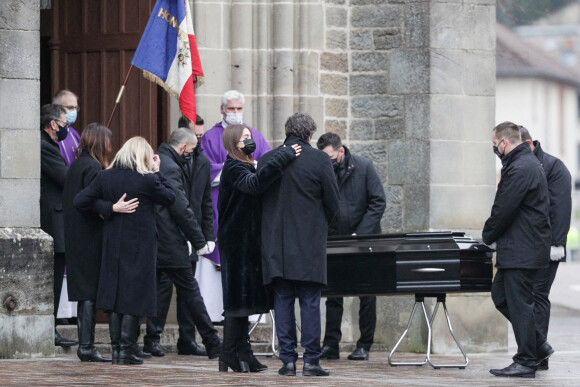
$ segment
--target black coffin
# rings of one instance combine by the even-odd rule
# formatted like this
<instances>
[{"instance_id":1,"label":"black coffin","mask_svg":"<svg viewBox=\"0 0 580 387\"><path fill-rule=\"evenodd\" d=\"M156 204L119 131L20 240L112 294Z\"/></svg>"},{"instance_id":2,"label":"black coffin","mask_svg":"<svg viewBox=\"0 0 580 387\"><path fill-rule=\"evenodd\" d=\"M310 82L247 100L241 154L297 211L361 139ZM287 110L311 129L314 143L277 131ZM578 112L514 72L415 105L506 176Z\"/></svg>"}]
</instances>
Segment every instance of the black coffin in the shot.
<instances>
[{"instance_id":1,"label":"black coffin","mask_svg":"<svg viewBox=\"0 0 580 387\"><path fill-rule=\"evenodd\" d=\"M492 278L492 249L466 236L460 232L427 232L421 233L329 237L327 245L328 285L322 290L323 296L343 296L418 293L483 292L490 291Z\"/></svg>"}]
</instances>

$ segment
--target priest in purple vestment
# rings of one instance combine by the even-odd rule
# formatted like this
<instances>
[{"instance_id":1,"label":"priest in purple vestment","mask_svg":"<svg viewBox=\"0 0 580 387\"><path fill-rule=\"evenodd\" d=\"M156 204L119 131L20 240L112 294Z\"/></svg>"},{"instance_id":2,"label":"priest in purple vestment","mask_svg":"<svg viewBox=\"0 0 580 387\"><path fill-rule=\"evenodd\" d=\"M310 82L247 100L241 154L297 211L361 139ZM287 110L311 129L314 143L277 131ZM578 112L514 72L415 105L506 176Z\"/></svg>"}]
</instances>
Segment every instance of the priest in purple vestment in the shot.
<instances>
[{"instance_id":1,"label":"priest in purple vestment","mask_svg":"<svg viewBox=\"0 0 580 387\"><path fill-rule=\"evenodd\" d=\"M204 153L210 161L211 165L212 192L212 196L214 215L214 228L216 239L216 245L220 243L217 237L218 217L217 202L220 178L223 166L226 159L227 153L223 146L222 139L223 132L228 125L243 124L243 107L245 100L243 94L235 90L231 90L224 93L221 98L221 104L220 109L222 116L222 121L218 123L204 134L202 138L202 148ZM250 127L250 129L254 140L256 144L256 149L253 154L254 159L257 160L271 149L260 132ZM204 257L213 261L216 265L220 264L219 250L216 246L213 253Z\"/></svg>"},{"instance_id":2,"label":"priest in purple vestment","mask_svg":"<svg viewBox=\"0 0 580 387\"><path fill-rule=\"evenodd\" d=\"M80 109L78 105L78 98L72 91L65 89L58 92L54 97L52 103L55 104L60 105L65 109L68 128L68 134L64 140L58 142L60 152L64 159L67 166L70 166L77 156L76 152L79 146L80 136L76 130L69 125L71 125L76 122L77 114Z\"/></svg>"}]
</instances>

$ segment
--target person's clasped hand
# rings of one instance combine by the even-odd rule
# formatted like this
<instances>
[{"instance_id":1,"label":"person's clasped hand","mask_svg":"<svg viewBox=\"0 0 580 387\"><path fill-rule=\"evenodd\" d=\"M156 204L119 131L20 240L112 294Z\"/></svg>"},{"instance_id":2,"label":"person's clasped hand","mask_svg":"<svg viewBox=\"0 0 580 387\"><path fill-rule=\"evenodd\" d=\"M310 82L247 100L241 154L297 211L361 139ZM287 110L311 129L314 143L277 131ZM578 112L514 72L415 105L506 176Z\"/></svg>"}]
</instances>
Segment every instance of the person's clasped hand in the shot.
<instances>
[{"instance_id":1,"label":"person's clasped hand","mask_svg":"<svg viewBox=\"0 0 580 387\"><path fill-rule=\"evenodd\" d=\"M564 246L551 246L550 253L550 257L551 261L557 261L564 257L565 255L565 251Z\"/></svg>"},{"instance_id":2,"label":"person's clasped hand","mask_svg":"<svg viewBox=\"0 0 580 387\"><path fill-rule=\"evenodd\" d=\"M210 254L214 251L215 247L215 242L211 241L208 241L204 247L197 251L196 250L197 255L205 255Z\"/></svg>"}]
</instances>

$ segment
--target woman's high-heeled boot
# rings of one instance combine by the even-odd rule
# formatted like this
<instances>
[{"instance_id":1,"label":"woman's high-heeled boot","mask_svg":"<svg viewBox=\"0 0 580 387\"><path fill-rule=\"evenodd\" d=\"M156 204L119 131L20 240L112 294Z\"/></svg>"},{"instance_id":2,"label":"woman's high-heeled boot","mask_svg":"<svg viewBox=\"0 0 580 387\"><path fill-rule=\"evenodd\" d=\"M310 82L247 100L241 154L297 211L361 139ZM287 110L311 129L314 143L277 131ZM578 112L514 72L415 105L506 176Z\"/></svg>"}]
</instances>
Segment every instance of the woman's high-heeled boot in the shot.
<instances>
[{"instance_id":1,"label":"woman's high-heeled boot","mask_svg":"<svg viewBox=\"0 0 580 387\"><path fill-rule=\"evenodd\" d=\"M108 312L109 331L111 340L112 354L112 364L119 364L119 354L121 331L122 315L111 311L112 312Z\"/></svg>"},{"instance_id":2,"label":"woman's high-heeled boot","mask_svg":"<svg viewBox=\"0 0 580 387\"><path fill-rule=\"evenodd\" d=\"M138 365L143 364L143 359L135 355L133 349L132 349L136 342L138 336L139 324L139 320L136 316L128 315L123 315L121 326L121 333L119 355L119 364L128 365Z\"/></svg>"},{"instance_id":3,"label":"woman's high-heeled boot","mask_svg":"<svg viewBox=\"0 0 580 387\"><path fill-rule=\"evenodd\" d=\"M97 349L94 345L95 329L95 300L84 300L78 301L77 308L77 325L79 344L77 351L77 355L82 362L111 362L110 359L103 358Z\"/></svg>"},{"instance_id":4,"label":"woman's high-heeled boot","mask_svg":"<svg viewBox=\"0 0 580 387\"><path fill-rule=\"evenodd\" d=\"M239 335L238 318L226 316L224 320L224 331L223 350L219 358L219 372L227 372L229 367L233 372L249 372L249 367L247 363L241 364L238 358L237 351L237 344L239 340L238 335Z\"/></svg>"}]
</instances>

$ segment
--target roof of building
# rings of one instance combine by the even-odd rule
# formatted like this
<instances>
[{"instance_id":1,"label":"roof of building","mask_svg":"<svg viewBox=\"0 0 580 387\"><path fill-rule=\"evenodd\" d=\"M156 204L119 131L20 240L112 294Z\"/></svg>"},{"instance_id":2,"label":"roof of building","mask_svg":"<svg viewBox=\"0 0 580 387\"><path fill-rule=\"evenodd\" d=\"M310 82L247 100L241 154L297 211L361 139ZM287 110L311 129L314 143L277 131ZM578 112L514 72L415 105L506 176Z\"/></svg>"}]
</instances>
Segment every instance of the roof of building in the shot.
<instances>
[{"instance_id":1,"label":"roof of building","mask_svg":"<svg viewBox=\"0 0 580 387\"><path fill-rule=\"evenodd\" d=\"M497 77L529 77L546 79L580 88L580 74L574 70L563 66L540 49L534 45L524 41L507 27L497 23L496 34L496 73Z\"/></svg>"}]
</instances>

